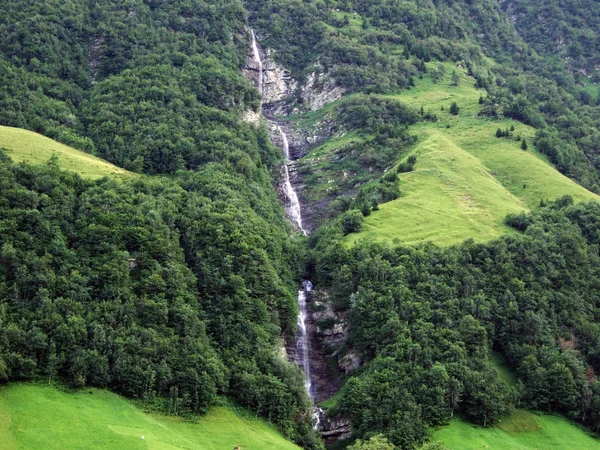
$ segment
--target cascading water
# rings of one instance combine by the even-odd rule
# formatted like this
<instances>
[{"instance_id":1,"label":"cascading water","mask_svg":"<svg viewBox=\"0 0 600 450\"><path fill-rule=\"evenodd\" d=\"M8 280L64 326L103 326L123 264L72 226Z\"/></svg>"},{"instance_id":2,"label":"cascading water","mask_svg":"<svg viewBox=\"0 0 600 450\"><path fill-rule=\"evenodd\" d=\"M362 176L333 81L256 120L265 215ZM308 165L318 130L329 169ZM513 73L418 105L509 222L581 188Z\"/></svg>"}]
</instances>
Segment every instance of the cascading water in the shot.
<instances>
[{"instance_id":1,"label":"cascading water","mask_svg":"<svg viewBox=\"0 0 600 450\"><path fill-rule=\"evenodd\" d=\"M302 368L305 374L305 388L311 401L315 401L316 393L312 382L310 364L310 343L309 334L307 326L308 314L307 298L308 294L312 289L312 284L309 280L305 280L302 284L302 288L298 292L298 314L297 325L298 327L296 339L297 353L298 363ZM276 125L281 138L285 160L283 170L284 182L283 184L285 195L287 199L287 211L288 215L300 232L307 236L307 232L303 227L300 202L298 196L291 183L290 178L288 165L290 161L289 141L286 134L280 125ZM259 74L258 81L258 88L260 93L263 94L263 76L264 68L258 45L256 38L255 32L251 30L252 40L252 51L254 60L258 67ZM315 405L313 407L313 425L316 431L319 429L323 410Z\"/></svg>"},{"instance_id":2,"label":"cascading water","mask_svg":"<svg viewBox=\"0 0 600 450\"><path fill-rule=\"evenodd\" d=\"M312 383L310 364L310 340L307 325L308 313L307 298L308 294L312 289L312 284L309 280L305 280L302 284L302 289L298 291L298 297L297 297L298 309L296 347L298 363L302 368L305 374L305 388L311 401L315 402L316 395L315 388ZM305 236L309 235L303 227L301 209L298 196L291 183L289 173L288 165L290 161L289 142L287 136L279 124L277 127L281 137L285 159L284 170L284 190L289 204L287 208L287 214ZM321 419L324 413L322 409L314 405L313 408L313 426L315 430L319 430Z\"/></svg>"},{"instance_id":3,"label":"cascading water","mask_svg":"<svg viewBox=\"0 0 600 450\"><path fill-rule=\"evenodd\" d=\"M263 93L263 64L256 38L255 32L251 29L253 55L254 59L258 66L259 75L258 78L258 89L261 94Z\"/></svg>"},{"instance_id":4,"label":"cascading water","mask_svg":"<svg viewBox=\"0 0 600 450\"><path fill-rule=\"evenodd\" d=\"M300 203L299 204L299 199L290 181L289 169L288 165L290 161L289 146L289 142L287 136L280 126L278 124L277 128L280 134L282 141L285 159L284 170L284 191L289 203L287 210L289 216L303 234L307 236L307 231L303 228Z\"/></svg>"},{"instance_id":5,"label":"cascading water","mask_svg":"<svg viewBox=\"0 0 600 450\"><path fill-rule=\"evenodd\" d=\"M298 291L298 307L297 332L296 343L299 362L305 373L305 388L311 400L315 397L311 379L309 348L310 343L309 342L307 330L307 307L306 302L307 292L310 292L312 288L312 283L308 280L303 282L302 287L303 289Z\"/></svg>"}]
</instances>

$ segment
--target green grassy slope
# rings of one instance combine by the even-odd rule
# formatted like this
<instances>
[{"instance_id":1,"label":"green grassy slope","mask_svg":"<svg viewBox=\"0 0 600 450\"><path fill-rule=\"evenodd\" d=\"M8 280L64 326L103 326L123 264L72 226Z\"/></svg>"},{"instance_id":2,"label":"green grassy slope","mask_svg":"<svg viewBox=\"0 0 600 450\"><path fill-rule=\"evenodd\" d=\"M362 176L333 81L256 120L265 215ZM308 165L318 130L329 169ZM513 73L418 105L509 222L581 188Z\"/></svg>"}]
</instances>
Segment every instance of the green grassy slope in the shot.
<instances>
[{"instance_id":1,"label":"green grassy slope","mask_svg":"<svg viewBox=\"0 0 600 450\"><path fill-rule=\"evenodd\" d=\"M434 441L440 441L448 448L452 450L473 450L477 449L500 450L534 450L538 449L553 450L585 449L587 450L600 449L600 440L593 438L583 429L561 417L536 415L518 409L497 426L490 428L483 428L475 426L459 419L453 420L450 425L434 432L433 437Z\"/></svg>"},{"instance_id":2,"label":"green grassy slope","mask_svg":"<svg viewBox=\"0 0 600 450\"><path fill-rule=\"evenodd\" d=\"M479 241L497 237L510 229L502 223L503 217L509 212L517 213L527 209L523 203L509 192L496 180L479 160L456 145L444 134L433 134L415 149L419 155L414 172L401 175L403 198L384 204L366 220L361 232L349 236L350 239L359 239L365 236L374 236L379 239L396 240L402 243L416 243L422 241L433 241L439 243L453 243L463 241L467 236Z\"/></svg>"},{"instance_id":3,"label":"green grassy slope","mask_svg":"<svg viewBox=\"0 0 600 450\"><path fill-rule=\"evenodd\" d=\"M560 416L550 415L538 415L525 410L513 409L492 428L483 428L457 418L451 421L450 425L433 432L433 440L442 442L445 447L454 450L473 450L477 449L502 450L530 450L543 449L547 450L594 449L600 449L600 440L592 436L583 428ZM496 369L500 378L509 386L516 387L517 380L515 374L506 366L502 357L499 353L493 352L491 356L491 362Z\"/></svg>"},{"instance_id":4,"label":"green grassy slope","mask_svg":"<svg viewBox=\"0 0 600 450\"><path fill-rule=\"evenodd\" d=\"M131 175L131 173L94 156L67 146L34 132L22 129L3 126L0 126L0 147L6 149L9 156L13 161L18 162L24 161L33 164L44 164L54 155L58 158L58 162L63 169L73 171L85 178L95 179L106 176L119 177Z\"/></svg>"},{"instance_id":5,"label":"green grassy slope","mask_svg":"<svg viewBox=\"0 0 600 450\"><path fill-rule=\"evenodd\" d=\"M112 449L119 450L136 449L165 450L177 449L200 450L213 450L232 449L237 446L244 450L283 449L299 449L295 445L285 440L277 431L261 420L241 417L226 407L212 408L206 416L194 423L175 418L144 413L130 402L110 392L90 388L71 394L48 386L13 384L0 389L0 450L33 449L56 450L79 449Z\"/></svg>"},{"instance_id":6,"label":"green grassy slope","mask_svg":"<svg viewBox=\"0 0 600 450\"><path fill-rule=\"evenodd\" d=\"M407 244L431 241L440 245L452 245L468 238L483 241L495 238L509 229L502 223L506 214L538 207L540 200L551 200L569 194L577 201L587 201L599 198L560 173L532 148L531 142L534 132L532 128L512 120L492 120L476 116L479 110L478 96L486 93L473 87L474 80L460 69L448 64L445 78L435 83L428 77L418 80L416 88L395 97L417 108L421 107L439 117L439 121L420 123L410 129L420 138L411 153L418 155L415 171L400 175L402 196L396 200L380 206L380 210L367 217L362 231L347 238L349 243L364 237ZM509 128L515 126L513 138L496 138L496 128ZM453 69L461 76L460 86L451 86L450 77ZM450 104L455 100L461 109L458 116L449 115ZM522 151L516 136L526 138L530 144L527 151Z\"/></svg>"}]
</instances>

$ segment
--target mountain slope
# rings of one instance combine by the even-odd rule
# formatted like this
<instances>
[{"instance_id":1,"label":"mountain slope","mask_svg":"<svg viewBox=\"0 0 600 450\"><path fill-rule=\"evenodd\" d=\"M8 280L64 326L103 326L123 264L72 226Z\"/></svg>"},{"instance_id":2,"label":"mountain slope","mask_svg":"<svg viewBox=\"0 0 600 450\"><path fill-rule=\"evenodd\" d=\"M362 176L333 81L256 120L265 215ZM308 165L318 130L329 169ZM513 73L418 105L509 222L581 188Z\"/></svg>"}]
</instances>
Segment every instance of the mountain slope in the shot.
<instances>
[{"instance_id":1,"label":"mountain slope","mask_svg":"<svg viewBox=\"0 0 600 450\"><path fill-rule=\"evenodd\" d=\"M485 95L485 90L474 88L475 80L454 64L431 63L427 65L430 72L439 71L442 66L446 75L426 75L415 82L415 87L401 94L381 97L402 102L417 110L423 108L424 117L433 116L435 120L423 120L408 129L419 139L414 146L400 152L401 157L390 171L394 170L411 155L416 157L415 171L399 174L400 198L382 204L365 219L362 231L349 235L347 242L353 242L364 237L407 244L430 241L442 245L455 244L471 237L479 242L495 238L512 230L503 223L507 214L525 211L539 207L541 201L554 200L564 195L570 195L577 201L596 200L600 198L557 171L531 144L526 151L521 149L521 138L531 142L535 132L531 127L510 119L498 120L479 115L481 109L480 98ZM310 174L305 180L307 195L314 197L345 182L347 173L333 172L331 166L339 165L339 153L349 142L365 140L364 136L352 131L341 137L335 136L300 160L305 172L322 172L314 185ZM451 114L449 110L453 101L461 108L458 115ZM510 137L496 138L498 128L510 132Z\"/></svg>"},{"instance_id":2,"label":"mountain slope","mask_svg":"<svg viewBox=\"0 0 600 450\"><path fill-rule=\"evenodd\" d=\"M45 164L51 157L56 157L59 165L64 169L77 173L84 178L94 179L106 176L119 178L132 175L131 173L123 169L94 156L67 146L34 132L12 127L0 126L0 148L4 148L7 152L8 156L16 162L23 161L32 164Z\"/></svg>"},{"instance_id":3,"label":"mountain slope","mask_svg":"<svg viewBox=\"0 0 600 450\"><path fill-rule=\"evenodd\" d=\"M578 449L595 450L600 449L600 440L588 434L585 430L561 417L550 415L536 415L523 411L517 411L512 415L502 419L499 425L491 428L483 428L475 426L459 419L453 420L450 425L433 433L433 439L442 442L445 448L449 450L472 450L484 448L491 450L522 450L553 449L557 450Z\"/></svg>"},{"instance_id":4,"label":"mountain slope","mask_svg":"<svg viewBox=\"0 0 600 450\"><path fill-rule=\"evenodd\" d=\"M205 416L188 421L183 419L144 412L130 402L110 392L97 389L68 393L50 386L16 384L0 389L0 416L6 427L0 426L0 450L9 450L43 448L48 450L55 449L75 448L83 450L104 449L127 450L132 449L171 450L183 448L190 450L209 450L232 449L237 446L249 450L291 450L299 448L288 441L273 428L261 420L238 414L225 407L213 407Z\"/></svg>"},{"instance_id":5,"label":"mountain slope","mask_svg":"<svg viewBox=\"0 0 600 450\"><path fill-rule=\"evenodd\" d=\"M402 193L400 198L383 204L367 218L360 232L349 236L352 241L365 237L410 244L428 241L438 244L455 244L469 238L482 241L494 238L512 230L503 223L504 216L509 213L518 213L528 209L523 203L504 188L478 159L456 145L442 134L433 134L413 150L418 156L414 171L400 176Z\"/></svg>"}]
</instances>

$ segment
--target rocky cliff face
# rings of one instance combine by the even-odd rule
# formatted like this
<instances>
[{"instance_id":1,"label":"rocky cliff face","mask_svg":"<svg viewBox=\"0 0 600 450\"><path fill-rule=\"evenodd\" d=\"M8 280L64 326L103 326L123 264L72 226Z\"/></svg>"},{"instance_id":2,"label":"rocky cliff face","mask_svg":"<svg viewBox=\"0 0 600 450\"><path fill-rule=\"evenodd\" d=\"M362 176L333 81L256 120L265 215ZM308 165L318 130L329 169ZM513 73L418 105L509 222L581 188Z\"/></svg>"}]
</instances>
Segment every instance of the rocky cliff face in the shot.
<instances>
[{"instance_id":1,"label":"rocky cliff face","mask_svg":"<svg viewBox=\"0 0 600 450\"><path fill-rule=\"evenodd\" d=\"M301 97L305 106L311 111L317 110L334 101L341 99L345 93L345 89L338 84L324 69L321 65L316 65L314 71L309 74L304 84L301 88Z\"/></svg>"},{"instance_id":2,"label":"rocky cliff face","mask_svg":"<svg viewBox=\"0 0 600 450\"><path fill-rule=\"evenodd\" d=\"M322 436L327 444L329 445L341 440L351 438L352 430L349 418L342 415L338 415L333 417L325 417L322 428Z\"/></svg>"},{"instance_id":3,"label":"rocky cliff face","mask_svg":"<svg viewBox=\"0 0 600 450\"><path fill-rule=\"evenodd\" d=\"M278 116L288 116L298 113L302 110L315 111L329 103L339 99L345 94L345 90L327 73L321 65L315 65L313 71L306 77L306 81L300 86L290 71L276 62L275 53L272 49L264 50L259 43L261 36L257 36L257 48L262 64L262 68L257 61L254 48L249 49L247 62L243 71L246 78L253 81L256 86L262 86L263 102L265 113L271 117Z\"/></svg>"}]
</instances>

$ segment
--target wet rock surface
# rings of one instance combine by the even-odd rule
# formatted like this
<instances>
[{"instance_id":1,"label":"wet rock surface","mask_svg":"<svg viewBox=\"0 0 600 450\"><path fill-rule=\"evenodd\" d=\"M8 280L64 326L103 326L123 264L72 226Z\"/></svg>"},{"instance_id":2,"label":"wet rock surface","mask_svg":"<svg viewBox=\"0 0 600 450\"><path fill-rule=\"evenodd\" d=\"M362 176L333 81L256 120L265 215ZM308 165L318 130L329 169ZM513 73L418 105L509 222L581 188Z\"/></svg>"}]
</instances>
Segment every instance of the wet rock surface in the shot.
<instances>
[{"instance_id":1,"label":"wet rock surface","mask_svg":"<svg viewBox=\"0 0 600 450\"><path fill-rule=\"evenodd\" d=\"M342 415L331 417L325 417L322 423L321 434L327 444L329 445L341 440L347 439L352 435L352 430L349 418Z\"/></svg>"},{"instance_id":2,"label":"wet rock surface","mask_svg":"<svg viewBox=\"0 0 600 450\"><path fill-rule=\"evenodd\" d=\"M335 349L332 349L325 339L318 325L318 312L315 311L315 307L319 307L319 303L318 299L320 295L318 291L312 291L308 293L306 301L308 306L307 329L307 335L311 344L309 352L310 367L315 396L314 401L318 402L326 400L333 396L339 389L342 379L342 372L337 365L335 355ZM292 342L288 342L286 346L287 353L292 361L297 362L301 359L297 349L297 338Z\"/></svg>"}]
</instances>

